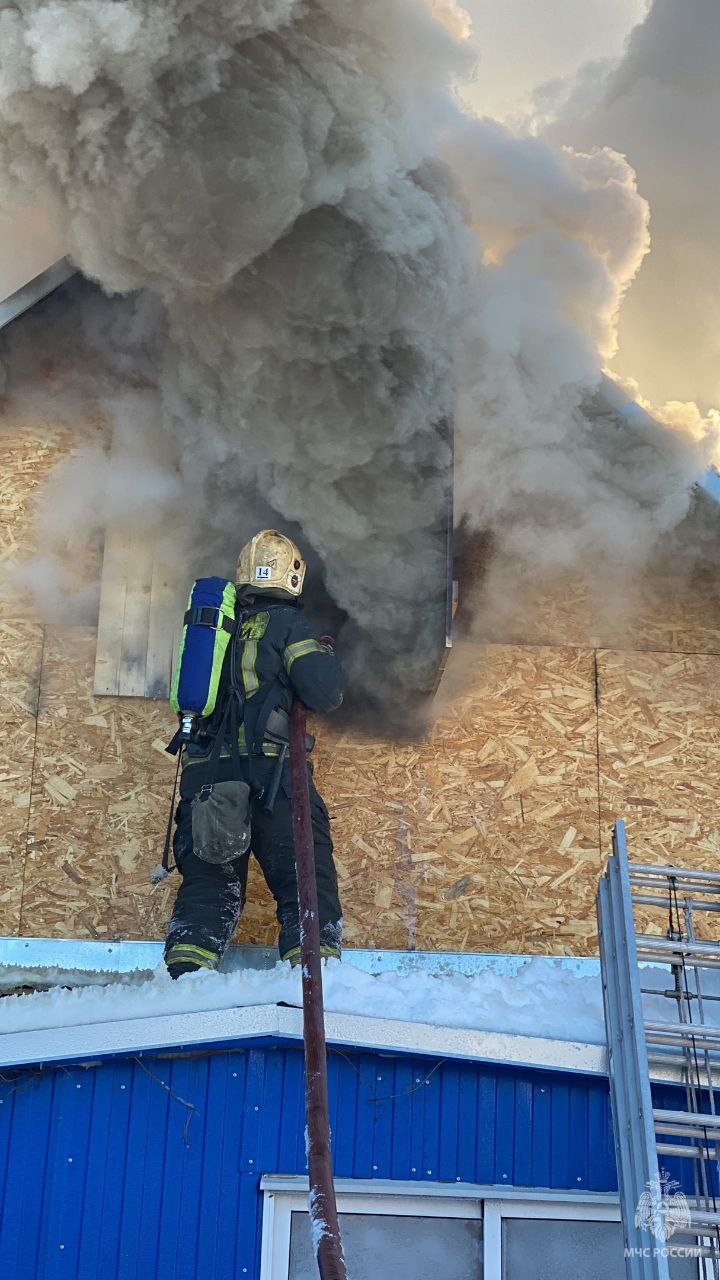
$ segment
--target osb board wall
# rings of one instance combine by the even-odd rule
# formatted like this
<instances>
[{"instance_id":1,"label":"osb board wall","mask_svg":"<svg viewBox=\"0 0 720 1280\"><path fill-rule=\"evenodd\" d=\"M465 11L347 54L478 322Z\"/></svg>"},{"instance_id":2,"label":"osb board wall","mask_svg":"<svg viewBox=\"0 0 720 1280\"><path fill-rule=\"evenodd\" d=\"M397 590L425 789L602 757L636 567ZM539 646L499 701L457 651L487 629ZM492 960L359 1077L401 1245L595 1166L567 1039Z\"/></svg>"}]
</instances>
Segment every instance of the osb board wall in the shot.
<instances>
[{"instance_id":1,"label":"osb board wall","mask_svg":"<svg viewBox=\"0 0 720 1280\"><path fill-rule=\"evenodd\" d=\"M0 432L0 617L16 618L20 615L27 619L29 609L34 612L27 593L13 576L13 570L34 551L34 534L32 526L35 499L53 467L70 449L72 444L71 433L44 421L26 423Z\"/></svg>"},{"instance_id":2,"label":"osb board wall","mask_svg":"<svg viewBox=\"0 0 720 1280\"><path fill-rule=\"evenodd\" d=\"M596 731L592 655L578 651L491 646L464 656L470 693L450 703L427 740L415 745L367 742L321 726L315 768L330 809L350 945L475 949L583 949L592 937L587 908L598 868ZM42 671L19 929L25 935L115 937L161 937L174 885L151 889L146 878L162 844L173 765L162 749L174 725L164 705L141 700L95 697L91 694L95 636L91 629L47 630ZM275 937L274 906L255 870L237 940L271 942Z\"/></svg>"},{"instance_id":3,"label":"osb board wall","mask_svg":"<svg viewBox=\"0 0 720 1280\"><path fill-rule=\"evenodd\" d=\"M442 711L426 741L409 745L360 740L323 725L316 755L317 777L331 810L347 936L350 945L585 953L595 947L594 892L607 853L610 823L618 813L627 816L634 852L651 860L666 856L703 866L717 866L720 843L714 786L718 763L717 706L720 618L717 595L690 583L646 592L646 603L616 643L638 651L608 651L610 629L589 638L585 624L571 627L575 596L569 588L547 603L543 622L516 637L525 643L459 647L441 686ZM0 774L0 930L9 934L122 938L162 936L175 885L151 889L146 878L162 847L173 765L162 749L174 725L165 706L140 699L91 696L95 630L46 628L18 607L18 591L0 589L0 713L5 749ZM67 449L67 437L41 431L2 439L5 484L0 555L7 565L31 549L31 498L55 457ZM255 868L237 940L268 943L276 937L273 906ZM573 645L542 644L561 637Z\"/></svg>"},{"instance_id":4,"label":"osb board wall","mask_svg":"<svg viewBox=\"0 0 720 1280\"><path fill-rule=\"evenodd\" d=\"M35 747L37 702L42 659L43 628L33 622L0 620L0 733L2 737L2 758L0 762L0 804L2 815L0 826L0 933L13 935L19 933L30 808L30 797Z\"/></svg>"},{"instance_id":5,"label":"osb board wall","mask_svg":"<svg viewBox=\"0 0 720 1280\"><path fill-rule=\"evenodd\" d=\"M412 745L360 742L325 731L317 757L333 815L341 885L346 906L348 940L357 944L422 949L573 950L587 946L592 932L588 903L599 866L594 668L592 654L571 649L489 646L459 654L467 693L450 702L424 742Z\"/></svg>"},{"instance_id":6,"label":"osb board wall","mask_svg":"<svg viewBox=\"0 0 720 1280\"><path fill-rule=\"evenodd\" d=\"M586 953L595 949L594 895L615 815L625 814L639 857L678 857L705 866L720 865L720 827L714 790L719 753L717 717L719 658L497 645L458 653L452 682L465 684L467 692L451 698L425 742L413 744L371 743L321 725L315 767L332 816L348 944L371 946ZM109 938L161 937L173 893L172 881L152 890L146 878L162 844L173 767L162 748L174 724L161 703L91 696L95 632L47 629L42 674L29 806L18 808L28 826L7 827L5 929L8 933ZM255 869L237 940L270 943L275 937L273 905ZM26 762L16 792L27 796L29 767ZM18 758L28 760L20 738ZM26 690L25 675L14 686Z\"/></svg>"},{"instance_id":7,"label":"osb board wall","mask_svg":"<svg viewBox=\"0 0 720 1280\"><path fill-rule=\"evenodd\" d=\"M47 629L38 710L20 922L21 934L107 938L137 938L159 936L167 917L171 883L152 889L147 872L159 861L175 766L163 749L175 727L168 706L140 699L96 698L91 694L96 638L94 629Z\"/></svg>"},{"instance_id":8,"label":"osb board wall","mask_svg":"<svg viewBox=\"0 0 720 1280\"><path fill-rule=\"evenodd\" d=\"M600 689L600 799L603 842L607 845L612 823L617 814L625 818L632 856L638 860L715 870L720 868L720 656L637 653L603 653L599 655ZM668 926L656 918L651 922L655 932ZM705 936L709 936L707 916L699 916ZM640 916L649 927L651 915Z\"/></svg>"},{"instance_id":9,"label":"osb board wall","mask_svg":"<svg viewBox=\"0 0 720 1280\"><path fill-rule=\"evenodd\" d=\"M618 584L615 588L599 583L597 592L590 591L588 584L568 575L525 587L503 616L484 614L481 598L473 602L471 630L477 641L553 645L576 645L580 647L638 651L713 653L720 651L720 581L717 574L699 570L675 572L671 559L649 564L640 579Z\"/></svg>"}]
</instances>

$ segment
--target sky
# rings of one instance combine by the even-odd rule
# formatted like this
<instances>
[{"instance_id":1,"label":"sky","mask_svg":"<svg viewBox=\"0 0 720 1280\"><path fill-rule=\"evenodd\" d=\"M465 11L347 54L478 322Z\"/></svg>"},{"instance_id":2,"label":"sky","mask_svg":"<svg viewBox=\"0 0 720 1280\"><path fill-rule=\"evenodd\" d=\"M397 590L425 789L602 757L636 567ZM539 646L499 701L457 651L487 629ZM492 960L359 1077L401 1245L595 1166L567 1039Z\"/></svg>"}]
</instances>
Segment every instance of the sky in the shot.
<instances>
[{"instance_id":1,"label":"sky","mask_svg":"<svg viewBox=\"0 0 720 1280\"><path fill-rule=\"evenodd\" d=\"M619 56L631 27L643 18L648 8L647 0L463 0L463 6L471 16L474 24L473 42L478 50L479 62L476 80L467 86L465 95L476 111L503 119L512 119L529 111L532 91L540 85L557 78L570 76L586 61Z\"/></svg>"}]
</instances>

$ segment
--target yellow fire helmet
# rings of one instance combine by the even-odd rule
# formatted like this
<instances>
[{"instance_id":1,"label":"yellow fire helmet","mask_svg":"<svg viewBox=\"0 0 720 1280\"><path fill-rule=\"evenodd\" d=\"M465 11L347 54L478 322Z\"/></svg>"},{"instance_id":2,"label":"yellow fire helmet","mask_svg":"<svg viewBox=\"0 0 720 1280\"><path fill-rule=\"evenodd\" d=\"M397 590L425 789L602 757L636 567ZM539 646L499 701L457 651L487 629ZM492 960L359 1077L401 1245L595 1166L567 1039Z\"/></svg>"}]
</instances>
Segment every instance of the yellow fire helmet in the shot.
<instances>
[{"instance_id":1,"label":"yellow fire helmet","mask_svg":"<svg viewBox=\"0 0 720 1280\"><path fill-rule=\"evenodd\" d=\"M237 566L236 583L239 587L245 586L259 592L296 597L301 595L306 569L306 564L296 544L286 536L273 529L266 529L259 532L242 548Z\"/></svg>"}]
</instances>

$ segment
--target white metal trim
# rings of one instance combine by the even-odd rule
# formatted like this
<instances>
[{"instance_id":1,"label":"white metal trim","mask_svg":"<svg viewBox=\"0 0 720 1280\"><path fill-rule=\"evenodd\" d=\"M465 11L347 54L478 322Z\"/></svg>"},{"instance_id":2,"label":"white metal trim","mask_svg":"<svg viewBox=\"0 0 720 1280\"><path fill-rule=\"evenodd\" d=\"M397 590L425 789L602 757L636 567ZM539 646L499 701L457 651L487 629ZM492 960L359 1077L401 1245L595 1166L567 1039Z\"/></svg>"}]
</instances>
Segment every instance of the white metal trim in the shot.
<instances>
[{"instance_id":1,"label":"white metal trim","mask_svg":"<svg viewBox=\"0 0 720 1280\"><path fill-rule=\"evenodd\" d=\"M261 1277L269 1275L272 1262L274 1240L277 1224L275 1192L270 1192L263 1197L261 1233L261 1252L260 1271Z\"/></svg>"},{"instance_id":2,"label":"white metal trim","mask_svg":"<svg viewBox=\"0 0 720 1280\"><path fill-rule=\"evenodd\" d=\"M68 258L63 258L51 265L7 297L0 301L0 330L25 311L31 308L44 297L76 273L76 269Z\"/></svg>"},{"instance_id":3,"label":"white metal trim","mask_svg":"<svg viewBox=\"0 0 720 1280\"><path fill-rule=\"evenodd\" d=\"M500 1209L500 1202L487 1198L484 1202L483 1237L483 1280L502 1280L502 1215Z\"/></svg>"},{"instance_id":4,"label":"white metal trim","mask_svg":"<svg viewBox=\"0 0 720 1280\"><path fill-rule=\"evenodd\" d=\"M423 1201L422 1206L417 1197L404 1195L380 1195L376 1192L359 1195L349 1195L338 1190L339 1179L336 1187L338 1212L343 1215L369 1213L377 1216L438 1217L482 1220L482 1204L476 1197L449 1199L445 1197L435 1197L435 1203ZM263 1201L263 1217L260 1280L288 1280L292 1213L296 1212L307 1213L307 1184L303 1194L299 1190L280 1192L265 1190Z\"/></svg>"},{"instance_id":5,"label":"white metal trim","mask_svg":"<svg viewBox=\"0 0 720 1280\"><path fill-rule=\"evenodd\" d=\"M469 1184L396 1183L389 1180L336 1179L336 1191L339 1214L370 1213L380 1216L389 1215L483 1219L483 1280L502 1280L502 1223L507 1218L527 1218L570 1221L621 1221L619 1197L603 1193L577 1193L551 1190L534 1192L520 1189ZM307 1211L308 1178L299 1176L266 1175L261 1180L261 1189L264 1194L260 1280L288 1280L292 1212Z\"/></svg>"},{"instance_id":6,"label":"white metal trim","mask_svg":"<svg viewBox=\"0 0 720 1280\"><path fill-rule=\"evenodd\" d=\"M0 1064L7 1067L141 1052L178 1047L216 1045L269 1037L299 1042L303 1037L301 1009L264 1005L181 1014L156 1015L125 1020L0 1034ZM606 1074L605 1049L600 1046L499 1033L493 1033L353 1015L328 1013L325 1018L327 1041L334 1045L480 1061L490 1061L599 1075Z\"/></svg>"},{"instance_id":7,"label":"white metal trim","mask_svg":"<svg viewBox=\"0 0 720 1280\"><path fill-rule=\"evenodd\" d=\"M357 1179L337 1177L335 1181L336 1192L345 1196L376 1194L387 1196L424 1197L489 1200L505 1205L518 1201L523 1203L564 1204L615 1209L620 1214L618 1193L608 1192L568 1191L567 1189L510 1187L504 1184L442 1183L384 1179ZM269 1193L294 1193L307 1195L309 1188L308 1175L286 1175L266 1174L261 1177L260 1190Z\"/></svg>"},{"instance_id":8,"label":"white metal trim","mask_svg":"<svg viewBox=\"0 0 720 1280\"><path fill-rule=\"evenodd\" d=\"M605 1221L621 1222L621 1215L619 1201L616 1196L613 1204L589 1200L580 1203L561 1196L551 1199L522 1198L519 1194L517 1197L499 1199L495 1201L503 1218L526 1218L558 1220Z\"/></svg>"}]
</instances>

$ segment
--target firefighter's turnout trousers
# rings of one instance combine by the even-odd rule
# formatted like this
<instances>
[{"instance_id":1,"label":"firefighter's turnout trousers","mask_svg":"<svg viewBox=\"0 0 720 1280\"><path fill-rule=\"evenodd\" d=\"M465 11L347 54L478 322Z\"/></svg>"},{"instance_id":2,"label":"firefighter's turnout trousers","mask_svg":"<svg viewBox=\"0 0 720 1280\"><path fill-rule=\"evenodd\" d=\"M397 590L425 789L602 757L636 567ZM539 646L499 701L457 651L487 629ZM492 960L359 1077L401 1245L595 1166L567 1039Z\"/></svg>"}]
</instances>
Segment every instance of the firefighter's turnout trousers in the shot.
<instances>
[{"instance_id":1,"label":"firefighter's turnout trousers","mask_svg":"<svg viewBox=\"0 0 720 1280\"><path fill-rule=\"evenodd\" d=\"M182 879L167 932L165 959L172 977L200 968L216 968L233 934L244 905L250 852L254 854L276 903L280 931L278 944L281 958L297 959L300 944L289 766L286 761L271 815L264 810L262 796L253 800L251 810L251 847L245 855L224 864L211 864L198 858L193 851L190 798L182 798L178 807L173 843L174 857ZM339 955L342 921L327 809L310 775L309 781L318 897L321 946L325 955ZM276 760L255 756L252 767L252 782L259 788L269 788ZM246 757L242 763L244 779L249 782Z\"/></svg>"}]
</instances>

